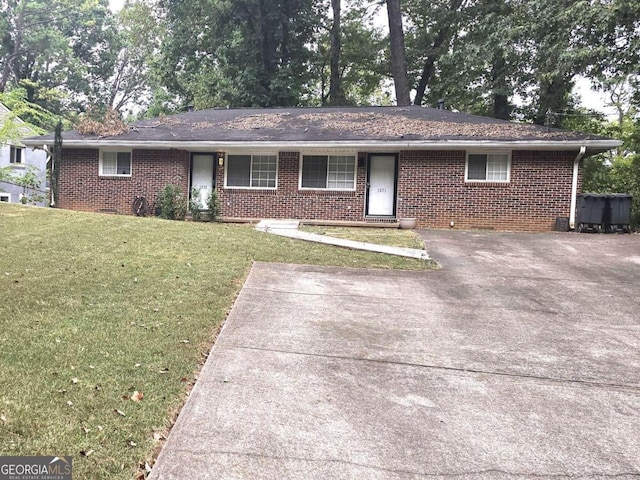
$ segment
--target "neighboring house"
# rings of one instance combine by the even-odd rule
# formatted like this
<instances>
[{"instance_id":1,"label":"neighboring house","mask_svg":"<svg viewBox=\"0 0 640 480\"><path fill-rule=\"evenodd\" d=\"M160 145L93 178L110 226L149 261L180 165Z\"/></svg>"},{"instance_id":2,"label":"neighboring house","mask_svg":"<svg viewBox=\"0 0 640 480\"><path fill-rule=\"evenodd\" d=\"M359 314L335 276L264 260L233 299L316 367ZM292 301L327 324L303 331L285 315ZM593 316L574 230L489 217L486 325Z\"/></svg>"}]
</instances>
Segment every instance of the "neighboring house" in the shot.
<instances>
[{"instance_id":1,"label":"neighboring house","mask_svg":"<svg viewBox=\"0 0 640 480\"><path fill-rule=\"evenodd\" d=\"M6 122L12 122L12 127L6 129L10 134L10 138L5 140L5 143L0 143L0 168L9 167L12 175L23 175L28 172L29 167L33 167L40 184L39 191L35 192L30 189L26 192L30 195L36 194L44 200L35 203L44 207L46 202L47 192L46 194L47 184L46 172L47 162L47 153L41 149L42 143L32 146L35 148L26 148L21 139L31 137L37 133L19 118L12 115L9 109L0 102L0 127L4 126ZM20 202L24 191L23 187L12 183L0 182L0 201L13 203Z\"/></svg>"},{"instance_id":2,"label":"neighboring house","mask_svg":"<svg viewBox=\"0 0 640 480\"><path fill-rule=\"evenodd\" d=\"M60 163L57 206L68 209L129 214L135 197L144 196L151 204L165 184L178 184L183 192L216 190L221 201L223 219L287 218L319 221L392 222L405 217L415 217L419 227L444 228L484 228L504 230L552 231L558 216L574 220L576 195L581 190L582 158L620 146L617 140L429 108L413 107L390 107L247 109L210 109L137 122L124 134L99 138L74 132L63 133L63 151ZM53 144L53 135L26 140L26 145Z\"/></svg>"}]
</instances>

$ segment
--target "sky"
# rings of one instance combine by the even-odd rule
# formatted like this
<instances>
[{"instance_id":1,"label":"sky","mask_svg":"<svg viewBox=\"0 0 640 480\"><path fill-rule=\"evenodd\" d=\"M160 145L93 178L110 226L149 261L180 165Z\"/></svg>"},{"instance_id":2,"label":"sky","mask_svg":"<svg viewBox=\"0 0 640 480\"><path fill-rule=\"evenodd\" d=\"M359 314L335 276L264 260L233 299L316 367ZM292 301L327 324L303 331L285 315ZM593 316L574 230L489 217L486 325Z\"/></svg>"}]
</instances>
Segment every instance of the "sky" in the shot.
<instances>
[{"instance_id":1,"label":"sky","mask_svg":"<svg viewBox=\"0 0 640 480\"><path fill-rule=\"evenodd\" d=\"M591 90L589 80L581 77L576 80L576 85L573 93L578 94L581 98L583 106L592 109L603 112L608 115L615 115L615 109L611 107L606 107L607 100L601 93ZM125 0L109 0L110 9L115 12L121 9ZM386 11L381 8L380 16L386 16Z\"/></svg>"}]
</instances>

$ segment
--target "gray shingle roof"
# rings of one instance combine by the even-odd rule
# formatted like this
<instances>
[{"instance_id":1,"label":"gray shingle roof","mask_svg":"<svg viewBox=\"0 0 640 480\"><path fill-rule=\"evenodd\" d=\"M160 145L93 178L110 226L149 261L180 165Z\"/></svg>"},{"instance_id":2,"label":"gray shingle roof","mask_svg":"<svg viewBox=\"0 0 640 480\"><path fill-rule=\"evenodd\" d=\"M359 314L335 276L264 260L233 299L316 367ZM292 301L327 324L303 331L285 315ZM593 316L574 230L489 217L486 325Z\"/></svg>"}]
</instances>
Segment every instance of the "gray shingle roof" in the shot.
<instances>
[{"instance_id":1,"label":"gray shingle roof","mask_svg":"<svg viewBox=\"0 0 640 480\"><path fill-rule=\"evenodd\" d=\"M244 109L210 109L185 113L132 123L128 132L115 136L82 135L73 131L63 133L63 142L94 144L107 144L111 141L152 144L156 143L229 142L289 142L297 144L331 142L358 142L491 141L533 141L572 142L588 140L611 140L604 137L500 120L496 119L424 107L411 106L407 107L351 107ZM41 143L52 143L53 135L38 138Z\"/></svg>"}]
</instances>

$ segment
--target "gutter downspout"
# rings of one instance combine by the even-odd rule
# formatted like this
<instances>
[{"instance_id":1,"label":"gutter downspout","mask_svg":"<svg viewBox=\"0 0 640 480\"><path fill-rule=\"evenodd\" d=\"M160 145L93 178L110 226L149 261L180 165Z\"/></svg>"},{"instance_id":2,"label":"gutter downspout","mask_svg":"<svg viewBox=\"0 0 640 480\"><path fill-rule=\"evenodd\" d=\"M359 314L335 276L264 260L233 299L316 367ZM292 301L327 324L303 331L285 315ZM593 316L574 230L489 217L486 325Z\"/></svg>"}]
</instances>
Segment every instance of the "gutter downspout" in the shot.
<instances>
[{"instance_id":1,"label":"gutter downspout","mask_svg":"<svg viewBox=\"0 0 640 480\"><path fill-rule=\"evenodd\" d=\"M586 152L586 146L581 146L579 152L574 160L573 169L572 187L571 200L570 212L569 225L570 229L575 229L576 214L577 200L578 176L579 168L579 164Z\"/></svg>"}]
</instances>

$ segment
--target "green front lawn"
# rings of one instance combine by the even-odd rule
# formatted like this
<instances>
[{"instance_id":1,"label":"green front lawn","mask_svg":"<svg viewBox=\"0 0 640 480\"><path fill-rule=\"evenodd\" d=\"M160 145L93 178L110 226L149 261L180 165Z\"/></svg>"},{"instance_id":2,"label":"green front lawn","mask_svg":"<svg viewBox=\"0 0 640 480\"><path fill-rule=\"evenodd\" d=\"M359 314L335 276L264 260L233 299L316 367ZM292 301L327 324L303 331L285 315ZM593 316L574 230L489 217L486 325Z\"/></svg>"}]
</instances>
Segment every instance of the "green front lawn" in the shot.
<instances>
[{"instance_id":1,"label":"green front lawn","mask_svg":"<svg viewBox=\"0 0 640 480\"><path fill-rule=\"evenodd\" d=\"M156 219L94 214L0 204L0 293L0 455L71 455L74 459L74 479L131 479L140 474L139 465L153 458L196 375L254 260L374 268L429 269L427 262L336 248L260 233L248 226L175 222ZM131 398L135 391L143 394L142 400L134 402Z\"/></svg>"}]
</instances>

